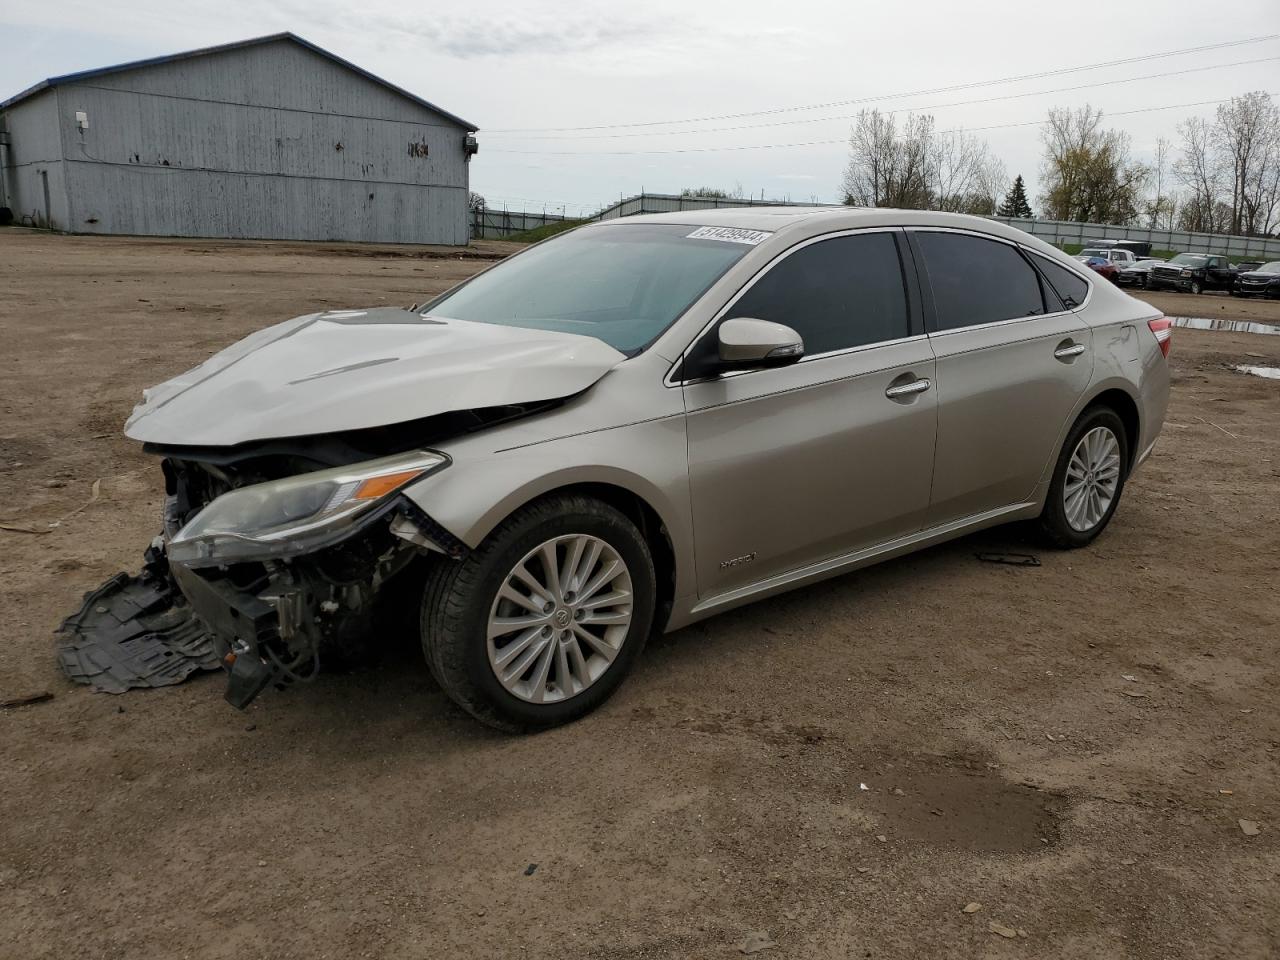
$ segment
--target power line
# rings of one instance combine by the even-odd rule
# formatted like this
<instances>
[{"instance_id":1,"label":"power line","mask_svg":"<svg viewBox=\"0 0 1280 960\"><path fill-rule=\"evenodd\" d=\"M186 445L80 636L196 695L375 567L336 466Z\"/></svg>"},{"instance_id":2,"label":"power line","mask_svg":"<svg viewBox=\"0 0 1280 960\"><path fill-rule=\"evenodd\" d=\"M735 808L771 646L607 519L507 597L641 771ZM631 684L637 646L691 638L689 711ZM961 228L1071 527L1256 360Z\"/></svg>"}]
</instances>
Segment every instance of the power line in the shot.
<instances>
[{"instance_id":1,"label":"power line","mask_svg":"<svg viewBox=\"0 0 1280 960\"><path fill-rule=\"evenodd\" d=\"M1280 56L1267 57L1184 69L1031 92L1018 93L947 103L895 108L884 112L891 114L924 111L1028 98L1169 77L1280 60ZM595 139L615 139L715 133L855 119L856 113L791 120L770 121L765 123L690 130L652 131L633 133L562 135L536 135L519 138L530 140L554 140L577 141Z\"/></svg>"},{"instance_id":2,"label":"power line","mask_svg":"<svg viewBox=\"0 0 1280 960\"><path fill-rule=\"evenodd\" d=\"M922 95L929 95L1042 78L1089 70L1258 43L1280 39L1280 34L1271 34L1150 54L1007 77L939 87L812 104L688 118L580 126L490 129L489 134L572 132L659 126L681 123L694 123L727 120L845 106Z\"/></svg>"},{"instance_id":3,"label":"power line","mask_svg":"<svg viewBox=\"0 0 1280 960\"><path fill-rule=\"evenodd\" d=\"M847 143L847 138L799 142L711 147L680 148L657 150L587 151L554 151L489 149L489 153L525 154L592 157L597 156L674 154L804 147ZM1231 97L1212 100L1151 107L1105 113L1107 117L1126 116L1175 109L1212 105L1228 102ZM1036 120L979 127L958 128L936 131L940 134L953 133L971 133L1002 129L1047 125L1048 120Z\"/></svg>"}]
</instances>

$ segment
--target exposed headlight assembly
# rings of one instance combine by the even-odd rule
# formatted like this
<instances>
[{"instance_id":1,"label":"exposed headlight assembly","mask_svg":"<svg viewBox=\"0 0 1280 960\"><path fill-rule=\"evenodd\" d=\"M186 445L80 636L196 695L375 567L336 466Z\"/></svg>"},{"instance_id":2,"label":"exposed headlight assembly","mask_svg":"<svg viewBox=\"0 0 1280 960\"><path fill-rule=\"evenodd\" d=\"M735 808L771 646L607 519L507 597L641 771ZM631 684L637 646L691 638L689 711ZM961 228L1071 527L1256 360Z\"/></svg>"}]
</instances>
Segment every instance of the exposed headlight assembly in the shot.
<instances>
[{"instance_id":1,"label":"exposed headlight assembly","mask_svg":"<svg viewBox=\"0 0 1280 960\"><path fill-rule=\"evenodd\" d=\"M418 451L241 487L217 497L182 527L166 546L170 560L194 567L294 556L315 551L343 538L353 527L390 502L394 494L408 484L446 466L450 458L437 452Z\"/></svg>"}]
</instances>

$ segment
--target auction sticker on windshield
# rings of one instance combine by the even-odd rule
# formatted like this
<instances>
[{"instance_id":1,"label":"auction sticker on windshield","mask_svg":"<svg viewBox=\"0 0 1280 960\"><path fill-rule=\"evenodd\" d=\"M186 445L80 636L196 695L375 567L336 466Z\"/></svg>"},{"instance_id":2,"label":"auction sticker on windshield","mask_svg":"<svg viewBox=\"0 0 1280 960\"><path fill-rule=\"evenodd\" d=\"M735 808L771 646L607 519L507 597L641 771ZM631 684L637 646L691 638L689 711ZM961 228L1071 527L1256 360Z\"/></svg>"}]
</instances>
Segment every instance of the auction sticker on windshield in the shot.
<instances>
[{"instance_id":1,"label":"auction sticker on windshield","mask_svg":"<svg viewBox=\"0 0 1280 960\"><path fill-rule=\"evenodd\" d=\"M737 228L703 226L687 235L686 239L707 239L751 245L756 245L771 236L771 232Z\"/></svg>"}]
</instances>

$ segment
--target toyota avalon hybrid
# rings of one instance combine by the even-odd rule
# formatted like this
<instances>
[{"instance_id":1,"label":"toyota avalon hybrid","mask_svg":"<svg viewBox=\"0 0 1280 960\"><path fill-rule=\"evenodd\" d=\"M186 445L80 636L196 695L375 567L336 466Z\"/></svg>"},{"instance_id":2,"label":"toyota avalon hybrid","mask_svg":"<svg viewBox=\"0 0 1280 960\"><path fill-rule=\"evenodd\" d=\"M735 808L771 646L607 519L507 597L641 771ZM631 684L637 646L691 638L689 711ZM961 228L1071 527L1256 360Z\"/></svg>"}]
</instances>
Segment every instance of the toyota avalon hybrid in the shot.
<instances>
[{"instance_id":1,"label":"toyota avalon hybrid","mask_svg":"<svg viewBox=\"0 0 1280 960\"><path fill-rule=\"evenodd\" d=\"M147 603L148 629L207 638L228 675L227 699L242 707L266 688L306 679L361 644L385 642L392 622L417 632L432 675L455 701L485 724L521 731L567 722L601 704L630 672L653 630L672 630L736 606L1003 522L1034 520L1051 543L1068 549L1089 544L1111 521L1129 476L1154 447L1168 401L1170 322L1058 250L995 221L933 212L776 207L640 216L583 226L510 257L422 306L318 312L266 328L144 394L125 431L157 458L166 489L162 525L141 576L104 585L72 630L91 634L93 610L112 612L112 630ZM409 617L382 619L386 605Z\"/></svg>"}]
</instances>

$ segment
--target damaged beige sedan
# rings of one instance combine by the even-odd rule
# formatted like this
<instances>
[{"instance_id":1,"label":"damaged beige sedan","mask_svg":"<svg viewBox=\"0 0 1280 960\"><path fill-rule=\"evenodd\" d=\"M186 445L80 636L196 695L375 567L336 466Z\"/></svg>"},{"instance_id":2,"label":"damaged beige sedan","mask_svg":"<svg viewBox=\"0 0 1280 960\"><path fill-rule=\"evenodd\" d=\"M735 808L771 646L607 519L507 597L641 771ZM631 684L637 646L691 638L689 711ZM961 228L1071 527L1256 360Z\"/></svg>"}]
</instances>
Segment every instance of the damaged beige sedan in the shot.
<instances>
[{"instance_id":1,"label":"damaged beige sedan","mask_svg":"<svg viewBox=\"0 0 1280 960\"><path fill-rule=\"evenodd\" d=\"M590 225L530 248L418 308L328 311L265 329L145 394L125 430L160 460L166 487L163 525L140 576L109 581L63 629L82 645L107 628L185 645L228 672L227 700L242 708L270 686L286 687L416 624L431 673L454 700L484 723L521 731L570 721L601 704L625 678L653 630L672 630L732 607L995 524L1034 519L1057 546L1085 546L1109 524L1130 473L1150 452L1162 425L1168 393L1169 321L1041 242L993 221L953 215L885 210L769 208L644 216Z\"/></svg>"}]
</instances>

